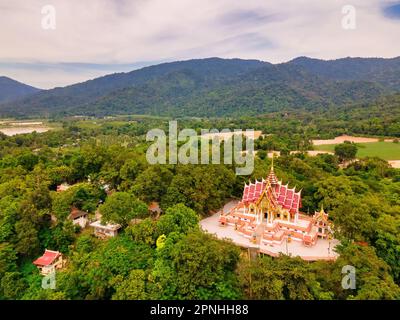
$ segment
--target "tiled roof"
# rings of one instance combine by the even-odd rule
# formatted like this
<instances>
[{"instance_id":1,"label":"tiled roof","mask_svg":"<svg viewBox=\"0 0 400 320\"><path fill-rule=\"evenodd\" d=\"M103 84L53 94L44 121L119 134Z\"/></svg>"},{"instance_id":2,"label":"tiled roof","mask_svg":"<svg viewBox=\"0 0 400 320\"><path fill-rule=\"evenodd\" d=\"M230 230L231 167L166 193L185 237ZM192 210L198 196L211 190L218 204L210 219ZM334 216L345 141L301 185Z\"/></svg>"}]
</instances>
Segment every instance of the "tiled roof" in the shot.
<instances>
[{"instance_id":1,"label":"tiled roof","mask_svg":"<svg viewBox=\"0 0 400 320\"><path fill-rule=\"evenodd\" d=\"M161 209L158 202L151 202L148 207L148 210L151 211L161 213L162 210Z\"/></svg>"},{"instance_id":2,"label":"tiled roof","mask_svg":"<svg viewBox=\"0 0 400 320\"><path fill-rule=\"evenodd\" d=\"M275 174L272 168L271 169L271 170L267 178L267 181L272 185L278 184L279 183L278 179Z\"/></svg>"},{"instance_id":3,"label":"tiled roof","mask_svg":"<svg viewBox=\"0 0 400 320\"><path fill-rule=\"evenodd\" d=\"M277 179L275 175L272 170L267 180L257 181L254 183L245 184L243 193L242 202L247 203L252 203L257 201L260 197L264 190L268 187L267 194L272 202L279 204L283 208L287 209L290 213L297 213L301 205L301 192L296 192L295 188L290 189L287 185L282 185L282 181L277 181L273 183L269 179L272 173L273 174L272 179Z\"/></svg>"},{"instance_id":4,"label":"tiled roof","mask_svg":"<svg viewBox=\"0 0 400 320\"><path fill-rule=\"evenodd\" d=\"M56 258L58 258L61 254L61 253L57 251L53 251L49 250L46 249L44 254L32 263L38 266L47 266L52 264Z\"/></svg>"},{"instance_id":5,"label":"tiled roof","mask_svg":"<svg viewBox=\"0 0 400 320\"><path fill-rule=\"evenodd\" d=\"M71 218L69 219L74 219L78 218L82 216L88 215L88 212L82 211L76 208L73 208L70 213L69 217Z\"/></svg>"}]
</instances>

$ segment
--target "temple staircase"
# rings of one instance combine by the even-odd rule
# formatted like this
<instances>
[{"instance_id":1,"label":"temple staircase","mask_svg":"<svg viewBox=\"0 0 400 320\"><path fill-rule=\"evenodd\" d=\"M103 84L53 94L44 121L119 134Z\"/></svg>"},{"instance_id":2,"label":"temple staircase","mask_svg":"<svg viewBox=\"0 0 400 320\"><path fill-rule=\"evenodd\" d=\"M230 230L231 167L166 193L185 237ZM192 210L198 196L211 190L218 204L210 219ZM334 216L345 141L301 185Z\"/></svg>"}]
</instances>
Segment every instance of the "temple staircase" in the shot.
<instances>
[{"instance_id":1,"label":"temple staircase","mask_svg":"<svg viewBox=\"0 0 400 320\"><path fill-rule=\"evenodd\" d=\"M265 224L263 223L262 223L258 225L255 232L256 232L256 244L259 245L261 241L265 228Z\"/></svg>"}]
</instances>

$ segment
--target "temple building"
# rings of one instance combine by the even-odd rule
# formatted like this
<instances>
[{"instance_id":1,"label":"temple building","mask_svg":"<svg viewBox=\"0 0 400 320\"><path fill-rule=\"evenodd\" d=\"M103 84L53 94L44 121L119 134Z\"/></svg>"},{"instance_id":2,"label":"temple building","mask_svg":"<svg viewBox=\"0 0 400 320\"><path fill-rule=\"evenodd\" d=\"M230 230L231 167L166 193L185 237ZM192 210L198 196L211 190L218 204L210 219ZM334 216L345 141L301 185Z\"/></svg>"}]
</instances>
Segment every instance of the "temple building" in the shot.
<instances>
[{"instance_id":1,"label":"temple building","mask_svg":"<svg viewBox=\"0 0 400 320\"><path fill-rule=\"evenodd\" d=\"M278 247L283 244L294 241L299 243L304 247L314 247L319 239L330 240L332 234L331 225L328 219L328 215L322 208L312 216L305 215L299 211L302 206L301 197L301 190L297 191L296 188L289 188L288 184L284 184L275 176L273 162L268 176L260 181L257 180L253 183L245 184L241 201L226 213L222 212L219 218L220 225L225 226L229 225L234 227L237 233L247 238L255 244L260 244L265 247L265 251L269 248Z\"/></svg>"}]
</instances>

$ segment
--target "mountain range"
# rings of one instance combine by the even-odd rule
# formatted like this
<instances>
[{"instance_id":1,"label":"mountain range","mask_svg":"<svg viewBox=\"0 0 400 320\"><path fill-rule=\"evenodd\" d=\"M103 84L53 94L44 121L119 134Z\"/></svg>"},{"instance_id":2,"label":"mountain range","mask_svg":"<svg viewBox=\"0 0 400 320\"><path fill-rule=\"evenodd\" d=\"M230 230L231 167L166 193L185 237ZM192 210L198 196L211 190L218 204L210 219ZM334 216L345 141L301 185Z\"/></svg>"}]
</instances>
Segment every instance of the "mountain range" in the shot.
<instances>
[{"instance_id":1,"label":"mountain range","mask_svg":"<svg viewBox=\"0 0 400 320\"><path fill-rule=\"evenodd\" d=\"M0 76L0 103L12 101L26 96L32 94L39 92L41 90L25 84L24 84L4 76Z\"/></svg>"},{"instance_id":2,"label":"mountain range","mask_svg":"<svg viewBox=\"0 0 400 320\"><path fill-rule=\"evenodd\" d=\"M391 59L375 58L346 58L334 60L321 60L304 57L300 57L285 63L276 64L255 60L210 58L166 63L143 68L126 73L117 73L61 88L40 91L34 88L26 86L26 92L18 85L7 87L0 82L0 116L12 116L19 117L42 116L46 117L74 115L100 116L122 114L145 114L179 116L228 116L253 115L288 109L311 109L345 105L357 102L366 102L384 96L400 92L400 57Z\"/></svg>"}]
</instances>

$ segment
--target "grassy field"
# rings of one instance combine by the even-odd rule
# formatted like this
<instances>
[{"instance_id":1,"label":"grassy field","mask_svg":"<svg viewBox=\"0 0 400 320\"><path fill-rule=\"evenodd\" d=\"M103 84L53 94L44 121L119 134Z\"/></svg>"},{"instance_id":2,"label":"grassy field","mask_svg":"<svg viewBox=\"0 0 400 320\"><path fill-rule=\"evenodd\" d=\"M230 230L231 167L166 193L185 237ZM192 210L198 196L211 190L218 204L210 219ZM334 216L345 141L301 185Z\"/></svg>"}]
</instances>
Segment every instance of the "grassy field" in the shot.
<instances>
[{"instance_id":1,"label":"grassy field","mask_svg":"<svg viewBox=\"0 0 400 320\"><path fill-rule=\"evenodd\" d=\"M385 160L400 160L400 143L386 142L372 142L370 143L357 143L358 149L357 157L360 158L369 156L370 158L375 156ZM330 145L324 145L314 146L315 150L319 150L328 151L334 152L335 144Z\"/></svg>"}]
</instances>

